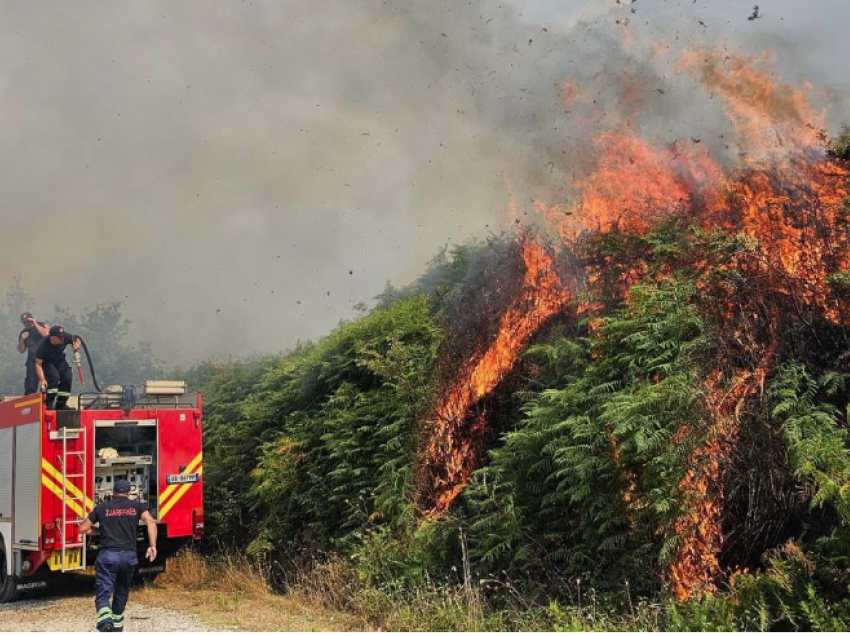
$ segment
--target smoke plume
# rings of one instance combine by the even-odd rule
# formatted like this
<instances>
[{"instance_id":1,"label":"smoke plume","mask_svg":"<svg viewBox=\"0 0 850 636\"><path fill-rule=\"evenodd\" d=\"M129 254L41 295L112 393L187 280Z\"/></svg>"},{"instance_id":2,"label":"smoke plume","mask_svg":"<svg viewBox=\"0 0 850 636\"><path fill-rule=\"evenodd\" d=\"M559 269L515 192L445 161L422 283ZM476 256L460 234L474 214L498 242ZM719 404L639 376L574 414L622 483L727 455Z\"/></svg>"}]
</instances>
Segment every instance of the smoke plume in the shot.
<instances>
[{"instance_id":1,"label":"smoke plume","mask_svg":"<svg viewBox=\"0 0 850 636\"><path fill-rule=\"evenodd\" d=\"M151 342L167 363L186 363L205 356L275 351L323 333L382 290L385 282L408 283L441 245L534 219L533 201L567 202L588 166L587 142L604 130L623 126L661 144L702 143L731 162L741 150L726 138L733 133L716 96L675 65L688 50L772 51L778 73L794 87L810 80L815 99L834 123L849 119L842 60L850 51L841 26L850 9L835 3L778 1L762 7L763 18L748 20L748 7L738 2L608 1L565 3L490 1L463 3L441 0L236 2L218 1L185 3L4 3L0 8L0 99L5 117L0 138L7 159L0 181L3 198L0 269L8 279L19 273L44 312L56 303L77 309L111 299L122 300L137 337Z\"/></svg>"}]
</instances>

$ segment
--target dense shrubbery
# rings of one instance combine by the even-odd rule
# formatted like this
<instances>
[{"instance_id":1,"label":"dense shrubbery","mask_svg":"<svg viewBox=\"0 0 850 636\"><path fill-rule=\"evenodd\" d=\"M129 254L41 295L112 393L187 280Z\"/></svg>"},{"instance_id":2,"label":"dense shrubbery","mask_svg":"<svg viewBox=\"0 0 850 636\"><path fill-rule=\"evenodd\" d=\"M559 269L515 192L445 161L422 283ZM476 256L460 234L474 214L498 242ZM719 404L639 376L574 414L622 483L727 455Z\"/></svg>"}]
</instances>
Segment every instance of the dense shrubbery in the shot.
<instances>
[{"instance_id":1,"label":"dense shrubbery","mask_svg":"<svg viewBox=\"0 0 850 636\"><path fill-rule=\"evenodd\" d=\"M197 371L206 375L199 381L206 387L207 413L208 491L211 501L209 519L214 538L224 543L245 543L250 553L292 563L313 558L333 548L350 543L363 529L387 519L400 519L410 507L406 498L411 488L412 457L417 445L416 419L426 403L440 330L424 296L414 296L391 304L358 321L346 324L318 343L303 345L284 357L218 368L211 364Z\"/></svg>"},{"instance_id":2,"label":"dense shrubbery","mask_svg":"<svg viewBox=\"0 0 850 636\"><path fill-rule=\"evenodd\" d=\"M426 520L416 509L416 465L422 442L419 426L438 392L441 361L457 324L451 299L470 290L464 271L505 255L500 241L460 249L437 260L427 276L409 290L389 290L375 311L283 356L223 366L208 363L193 370L193 382L205 391L209 538L213 544L233 545L277 566L280 576L326 561L343 563L348 582L344 602L391 625L407 626L397 615L401 603L412 616L428 603L445 609L444 622L428 621L433 628L469 627L750 628L840 629L850 617L850 469L845 333L818 338L819 323L776 322L785 330L763 384L736 416L742 431L724 469L728 510L721 521L731 544L719 557L725 576L714 593L687 603L674 603L665 592L669 567L683 544L676 522L690 510L683 479L694 464L694 451L712 435L712 414L706 405L713 369L755 365L728 335L729 322L716 314L728 294L747 294L741 305L752 323L742 333L762 334L760 311L777 300L734 265L758 248L736 236L707 234L668 222L641 236L610 234L588 238L579 257L606 261L605 271L586 290L582 302L595 309L583 325L552 324L525 353L507 388L522 408L498 418L501 437L453 510L439 521ZM626 293L618 286L625 271L639 272Z\"/></svg>"}]
</instances>

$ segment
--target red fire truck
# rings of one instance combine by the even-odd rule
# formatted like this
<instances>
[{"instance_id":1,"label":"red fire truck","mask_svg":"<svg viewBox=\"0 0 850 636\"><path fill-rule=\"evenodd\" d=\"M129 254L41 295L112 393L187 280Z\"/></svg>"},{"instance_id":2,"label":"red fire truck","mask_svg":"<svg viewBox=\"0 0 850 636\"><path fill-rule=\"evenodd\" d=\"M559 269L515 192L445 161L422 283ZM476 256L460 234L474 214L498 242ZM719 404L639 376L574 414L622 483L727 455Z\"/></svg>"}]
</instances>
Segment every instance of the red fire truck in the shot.
<instances>
[{"instance_id":1,"label":"red fire truck","mask_svg":"<svg viewBox=\"0 0 850 636\"><path fill-rule=\"evenodd\" d=\"M78 532L78 523L100 502L111 497L113 481L122 478L131 482L134 497L148 504L159 525L158 557L154 564L142 559L148 543L141 525L139 533L139 566L136 577L150 579L165 570L165 561L181 547L200 538L204 527L202 479L202 396L188 396L183 382L151 381L137 391L134 387L117 388L112 392L81 394L67 410L46 410L44 396L37 394L0 402L0 603L12 601L23 591L48 587L51 581L67 572L85 569L97 554L97 534L87 537Z\"/></svg>"}]
</instances>

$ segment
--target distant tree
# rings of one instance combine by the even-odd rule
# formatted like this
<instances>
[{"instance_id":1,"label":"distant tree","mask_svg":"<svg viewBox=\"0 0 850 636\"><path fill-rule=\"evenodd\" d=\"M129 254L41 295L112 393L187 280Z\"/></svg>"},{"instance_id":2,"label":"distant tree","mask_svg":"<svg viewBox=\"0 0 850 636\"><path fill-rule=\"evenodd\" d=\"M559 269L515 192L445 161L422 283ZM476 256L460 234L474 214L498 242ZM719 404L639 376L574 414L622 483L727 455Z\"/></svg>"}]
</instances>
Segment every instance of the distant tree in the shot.
<instances>
[{"instance_id":1,"label":"distant tree","mask_svg":"<svg viewBox=\"0 0 850 636\"><path fill-rule=\"evenodd\" d=\"M12 279L11 285L0 304L0 396L20 394L23 390L26 357L17 351L17 340L22 328L19 315L25 311L31 311L34 303L33 299L23 288L21 278L17 276Z\"/></svg>"}]
</instances>

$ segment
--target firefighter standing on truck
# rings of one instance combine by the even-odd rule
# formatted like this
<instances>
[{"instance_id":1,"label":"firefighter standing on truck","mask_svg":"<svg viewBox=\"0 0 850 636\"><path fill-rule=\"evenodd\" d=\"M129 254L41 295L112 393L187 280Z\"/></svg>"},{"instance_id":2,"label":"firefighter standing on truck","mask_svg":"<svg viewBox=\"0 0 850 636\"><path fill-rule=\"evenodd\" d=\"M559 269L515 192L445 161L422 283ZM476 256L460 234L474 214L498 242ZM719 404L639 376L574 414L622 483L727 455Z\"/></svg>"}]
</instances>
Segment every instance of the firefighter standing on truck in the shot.
<instances>
[{"instance_id":1,"label":"firefighter standing on truck","mask_svg":"<svg viewBox=\"0 0 850 636\"><path fill-rule=\"evenodd\" d=\"M152 563L156 558L157 525L146 504L130 499L131 485L126 479L119 479L114 482L113 498L98 505L80 525L80 533L89 534L94 524L99 523L99 547L95 566L96 576L96 595L97 629L102 632L123 631L124 612L138 560L137 545L137 533L140 519L146 526L149 542L146 557Z\"/></svg>"},{"instance_id":2,"label":"firefighter standing on truck","mask_svg":"<svg viewBox=\"0 0 850 636\"><path fill-rule=\"evenodd\" d=\"M31 313L25 312L20 317L23 329L20 333L17 347L20 354L27 353L26 368L26 375L24 389L24 395L30 395L38 392L39 382L35 367L35 353L38 346L44 338L48 336L49 326L44 323L38 322Z\"/></svg>"},{"instance_id":3,"label":"firefighter standing on truck","mask_svg":"<svg viewBox=\"0 0 850 636\"><path fill-rule=\"evenodd\" d=\"M47 392L46 408L60 410L65 409L71 394L72 380L72 370L65 357L65 349L70 343L75 351L79 350L82 343L80 338L67 333L61 326L52 326L49 331L48 336L38 345L35 355L35 367L39 382L39 388Z\"/></svg>"}]
</instances>

